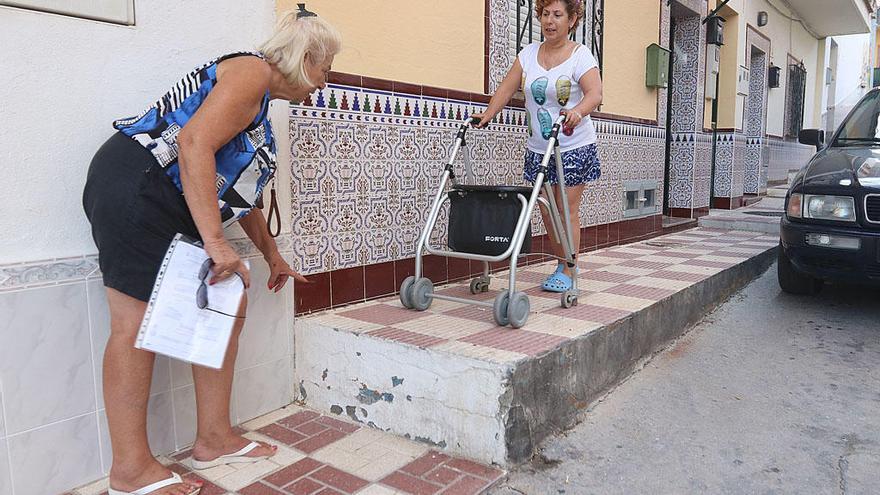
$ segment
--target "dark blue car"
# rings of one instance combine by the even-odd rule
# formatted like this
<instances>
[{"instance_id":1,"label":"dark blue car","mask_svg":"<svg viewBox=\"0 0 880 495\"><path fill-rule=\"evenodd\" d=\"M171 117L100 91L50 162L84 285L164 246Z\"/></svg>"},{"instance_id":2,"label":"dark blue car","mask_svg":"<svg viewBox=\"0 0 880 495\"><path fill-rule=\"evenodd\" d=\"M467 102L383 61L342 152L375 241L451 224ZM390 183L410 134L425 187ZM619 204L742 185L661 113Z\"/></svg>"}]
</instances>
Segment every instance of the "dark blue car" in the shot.
<instances>
[{"instance_id":1,"label":"dark blue car","mask_svg":"<svg viewBox=\"0 0 880 495\"><path fill-rule=\"evenodd\" d=\"M781 222L781 235L778 259L778 277L781 288L787 293L808 294L818 292L826 281L880 285L880 90L875 89L864 96L826 143L823 130L802 130L798 140L804 144L815 145L819 150L796 176L786 196L786 212Z\"/></svg>"}]
</instances>

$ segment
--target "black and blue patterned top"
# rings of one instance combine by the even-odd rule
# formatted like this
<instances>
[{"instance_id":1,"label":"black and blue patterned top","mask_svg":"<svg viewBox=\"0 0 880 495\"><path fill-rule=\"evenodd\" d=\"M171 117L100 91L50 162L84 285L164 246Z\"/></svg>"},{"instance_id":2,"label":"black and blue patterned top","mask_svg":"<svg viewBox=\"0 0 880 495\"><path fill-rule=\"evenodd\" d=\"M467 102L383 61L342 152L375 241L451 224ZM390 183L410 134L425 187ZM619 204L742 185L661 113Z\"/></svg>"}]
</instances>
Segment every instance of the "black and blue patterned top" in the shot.
<instances>
[{"instance_id":1,"label":"black and blue patterned top","mask_svg":"<svg viewBox=\"0 0 880 495\"><path fill-rule=\"evenodd\" d=\"M114 121L114 127L149 150L177 187L182 192L178 159L179 152L177 139L180 131L193 116L217 83L217 66L221 61L240 56L255 56L263 59L262 54L255 52L235 52L214 59L184 76L175 86L138 116ZM216 152L216 188L223 227L231 225L248 213L260 199L264 188L276 171L276 144L268 118L269 96L268 90L263 98L261 110L250 125Z\"/></svg>"}]
</instances>

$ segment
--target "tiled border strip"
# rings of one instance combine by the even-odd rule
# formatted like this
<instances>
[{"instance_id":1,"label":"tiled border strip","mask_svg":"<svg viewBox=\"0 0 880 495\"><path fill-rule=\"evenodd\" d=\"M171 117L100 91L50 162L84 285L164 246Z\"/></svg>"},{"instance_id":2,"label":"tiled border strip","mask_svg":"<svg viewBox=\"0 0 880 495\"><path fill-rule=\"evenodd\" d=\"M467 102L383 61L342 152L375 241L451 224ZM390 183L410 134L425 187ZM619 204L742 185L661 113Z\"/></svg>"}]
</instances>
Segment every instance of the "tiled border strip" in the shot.
<instances>
[{"instance_id":1,"label":"tiled border strip","mask_svg":"<svg viewBox=\"0 0 880 495\"><path fill-rule=\"evenodd\" d=\"M83 256L34 261L4 265L0 266L0 293L28 289L76 283L101 278L97 254ZM262 255L248 238L230 239L232 245L243 259L252 259ZM285 235L275 238L279 251L283 254L289 254L291 250L291 236Z\"/></svg>"}]
</instances>

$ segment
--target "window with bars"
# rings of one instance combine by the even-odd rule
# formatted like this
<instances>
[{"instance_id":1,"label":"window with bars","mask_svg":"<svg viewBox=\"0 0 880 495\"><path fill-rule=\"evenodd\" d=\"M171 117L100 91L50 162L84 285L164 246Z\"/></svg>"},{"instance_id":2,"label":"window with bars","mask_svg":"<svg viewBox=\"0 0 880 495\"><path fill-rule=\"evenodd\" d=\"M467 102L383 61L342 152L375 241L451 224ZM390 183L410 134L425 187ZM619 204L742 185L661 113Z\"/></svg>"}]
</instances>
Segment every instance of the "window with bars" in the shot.
<instances>
[{"instance_id":1,"label":"window with bars","mask_svg":"<svg viewBox=\"0 0 880 495\"><path fill-rule=\"evenodd\" d=\"M509 0L510 29L509 36L511 50L515 56L523 47L535 41L543 41L540 23L534 16L535 4L534 0ZM590 47L597 60L601 72L602 68L602 50L604 19L604 0L584 0L586 4L585 9L585 17L582 22L571 36L572 40Z\"/></svg>"},{"instance_id":2,"label":"window with bars","mask_svg":"<svg viewBox=\"0 0 880 495\"><path fill-rule=\"evenodd\" d=\"M788 67L787 92L786 97L785 136L788 137L796 138L803 127L805 96L807 73L805 67L799 63L790 63Z\"/></svg>"}]
</instances>

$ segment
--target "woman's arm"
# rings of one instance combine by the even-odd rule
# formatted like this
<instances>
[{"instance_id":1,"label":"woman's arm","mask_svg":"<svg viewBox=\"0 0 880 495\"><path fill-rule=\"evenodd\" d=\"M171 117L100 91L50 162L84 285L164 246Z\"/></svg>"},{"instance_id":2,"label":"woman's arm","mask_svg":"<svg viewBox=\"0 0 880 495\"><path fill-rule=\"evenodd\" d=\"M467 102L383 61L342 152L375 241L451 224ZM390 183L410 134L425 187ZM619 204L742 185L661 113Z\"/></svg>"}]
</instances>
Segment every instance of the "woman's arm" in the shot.
<instances>
[{"instance_id":1,"label":"woman's arm","mask_svg":"<svg viewBox=\"0 0 880 495\"><path fill-rule=\"evenodd\" d=\"M306 278L292 269L279 253L274 239L269 235L266 221L260 209L253 209L250 213L241 219L239 223L246 234L253 242L263 255L270 269L267 288L276 292L282 289L290 276L302 283L310 283Z\"/></svg>"},{"instance_id":2,"label":"woman's arm","mask_svg":"<svg viewBox=\"0 0 880 495\"><path fill-rule=\"evenodd\" d=\"M570 128L574 128L579 124L583 117L589 115L598 108L602 101L603 97L603 92L599 69L594 67L582 75L578 83L584 95L581 101L566 113L566 120L564 125Z\"/></svg>"},{"instance_id":3,"label":"woman's arm","mask_svg":"<svg viewBox=\"0 0 880 495\"><path fill-rule=\"evenodd\" d=\"M480 123L475 126L481 128L486 126L508 103L520 85L523 73L518 57L491 99L485 112L476 113L471 116L481 118Z\"/></svg>"},{"instance_id":4,"label":"woman's arm","mask_svg":"<svg viewBox=\"0 0 880 495\"><path fill-rule=\"evenodd\" d=\"M236 272L241 274L246 286L250 286L249 273L239 257L224 238L217 196L215 153L250 124L260 110L263 97L268 87L271 69L267 63L255 57L239 57L222 62L218 69L218 82L192 118L185 124L178 137L180 174L185 199L208 254L214 262L212 283L231 276Z\"/></svg>"}]
</instances>

